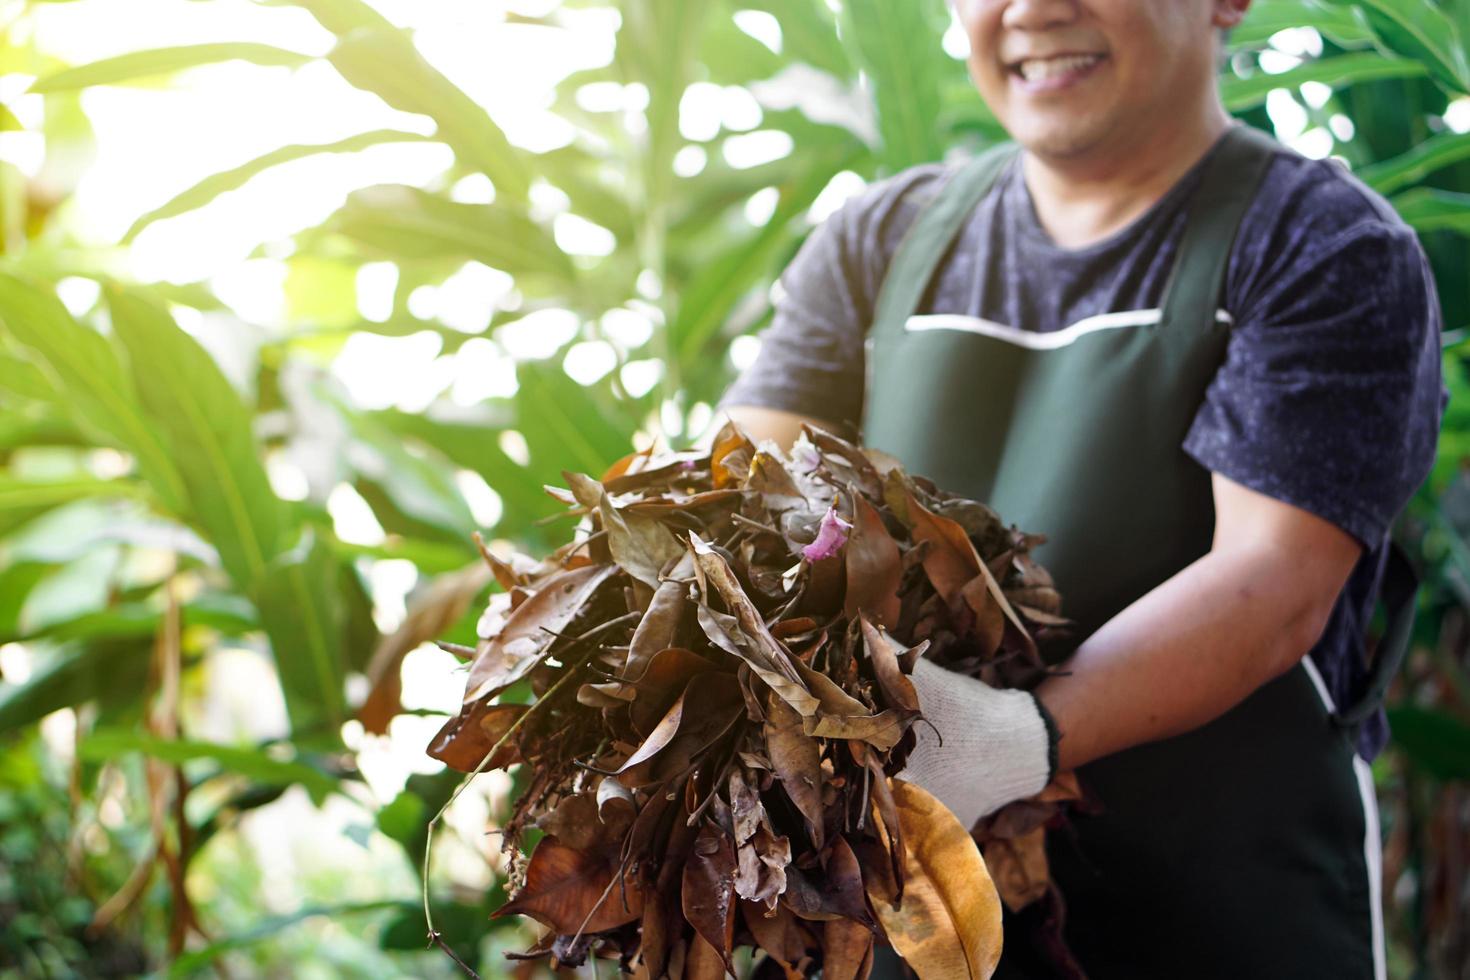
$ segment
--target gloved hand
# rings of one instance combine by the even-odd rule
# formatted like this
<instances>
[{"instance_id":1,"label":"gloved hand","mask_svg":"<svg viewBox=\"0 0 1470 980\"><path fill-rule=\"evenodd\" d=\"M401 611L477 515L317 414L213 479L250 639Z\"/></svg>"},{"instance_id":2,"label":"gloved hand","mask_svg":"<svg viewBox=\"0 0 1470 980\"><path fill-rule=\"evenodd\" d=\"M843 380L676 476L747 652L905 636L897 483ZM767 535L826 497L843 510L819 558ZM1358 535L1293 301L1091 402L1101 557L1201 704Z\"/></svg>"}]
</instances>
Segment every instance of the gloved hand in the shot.
<instances>
[{"instance_id":1,"label":"gloved hand","mask_svg":"<svg viewBox=\"0 0 1470 980\"><path fill-rule=\"evenodd\" d=\"M911 678L919 697L920 711L933 727L920 722L915 727L917 742L898 778L917 784L947 806L968 830L980 819L1008 803L1034 795L1048 785L1056 767L1057 729L1049 714L1030 691L994 689L979 680L948 670L922 657L916 663Z\"/></svg>"}]
</instances>

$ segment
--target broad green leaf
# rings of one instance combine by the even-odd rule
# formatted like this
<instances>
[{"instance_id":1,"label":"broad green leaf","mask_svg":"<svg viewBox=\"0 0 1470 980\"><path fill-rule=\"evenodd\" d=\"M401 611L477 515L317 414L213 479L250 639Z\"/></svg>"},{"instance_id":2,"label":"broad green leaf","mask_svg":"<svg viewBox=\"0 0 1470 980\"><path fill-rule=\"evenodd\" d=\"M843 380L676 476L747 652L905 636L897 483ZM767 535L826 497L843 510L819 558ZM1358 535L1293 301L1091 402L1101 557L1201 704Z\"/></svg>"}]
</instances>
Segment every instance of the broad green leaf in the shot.
<instances>
[{"instance_id":1,"label":"broad green leaf","mask_svg":"<svg viewBox=\"0 0 1470 980\"><path fill-rule=\"evenodd\" d=\"M944 149L934 123L941 109L942 61L950 60L940 42L947 23L940 0L913 0L899 4L886 0L850 0L843 4L842 24L872 85L883 149L882 156L890 172L941 158Z\"/></svg>"},{"instance_id":2,"label":"broad green leaf","mask_svg":"<svg viewBox=\"0 0 1470 980\"><path fill-rule=\"evenodd\" d=\"M328 220L327 227L359 243L377 257L416 259L449 258L474 259L511 274L535 273L547 276L564 285L575 277L575 269L549 233L520 210L501 203L481 204L459 203L415 187L388 184L352 192L345 205Z\"/></svg>"},{"instance_id":3,"label":"broad green leaf","mask_svg":"<svg viewBox=\"0 0 1470 980\"><path fill-rule=\"evenodd\" d=\"M338 585L338 564L332 547L308 526L296 546L274 559L252 595L271 644L293 732L297 739L334 743L347 716L344 687L345 661L342 645L344 624L343 601Z\"/></svg>"},{"instance_id":4,"label":"broad green leaf","mask_svg":"<svg viewBox=\"0 0 1470 980\"><path fill-rule=\"evenodd\" d=\"M737 27L734 22L722 17L713 17L707 27L699 47L699 64L707 74L707 80L718 85L744 85L774 76L785 66L784 60L769 48Z\"/></svg>"},{"instance_id":5,"label":"broad green leaf","mask_svg":"<svg viewBox=\"0 0 1470 980\"><path fill-rule=\"evenodd\" d=\"M156 603L133 602L115 605L103 610L84 614L69 620L48 624L40 630L16 634L6 638L26 642L44 639L52 642L91 641L125 637L155 637L161 628L162 615ZM180 614L182 626L205 626L231 636L239 636L261 627L255 611L245 600L233 595L213 595L200 597L180 607Z\"/></svg>"},{"instance_id":6,"label":"broad green leaf","mask_svg":"<svg viewBox=\"0 0 1470 980\"><path fill-rule=\"evenodd\" d=\"M782 31L782 56L789 60L806 64L845 80L852 78L856 71L849 53L838 36L836 21L831 8L822 0L731 0L734 8L763 11L776 17Z\"/></svg>"},{"instance_id":7,"label":"broad green leaf","mask_svg":"<svg viewBox=\"0 0 1470 980\"><path fill-rule=\"evenodd\" d=\"M1452 92L1470 92L1470 67L1467 63L1463 42L1455 22L1434 3L1423 0L1353 0L1353 4L1364 16L1384 47L1395 54L1425 65L1433 77ZM1325 0L1341 7L1348 0Z\"/></svg>"},{"instance_id":8,"label":"broad green leaf","mask_svg":"<svg viewBox=\"0 0 1470 980\"><path fill-rule=\"evenodd\" d=\"M274 150L229 170L205 178L158 207L139 217L124 236L120 244L127 245L144 229L155 222L204 207L223 194L243 186L257 174L282 164L320 154L352 153L375 146L399 142L432 142L433 138L410 132L384 129L359 134L329 143L291 145Z\"/></svg>"},{"instance_id":9,"label":"broad green leaf","mask_svg":"<svg viewBox=\"0 0 1470 980\"><path fill-rule=\"evenodd\" d=\"M17 479L0 473L0 535L8 534L16 528L55 507L85 498L122 496L140 499L145 497L142 486L118 480L80 479L37 481Z\"/></svg>"},{"instance_id":10,"label":"broad green leaf","mask_svg":"<svg viewBox=\"0 0 1470 980\"><path fill-rule=\"evenodd\" d=\"M264 6L290 6L303 8L311 13L323 27L335 34L342 35L358 29L393 30L394 24L363 0L256 0Z\"/></svg>"},{"instance_id":11,"label":"broad green leaf","mask_svg":"<svg viewBox=\"0 0 1470 980\"><path fill-rule=\"evenodd\" d=\"M177 72L189 68L235 60L242 60L259 65L296 67L313 60L312 56L260 43L246 42L220 42L165 48L134 52L67 69L39 79L28 90L35 93L49 93L75 90L98 85L115 84Z\"/></svg>"},{"instance_id":12,"label":"broad green leaf","mask_svg":"<svg viewBox=\"0 0 1470 980\"><path fill-rule=\"evenodd\" d=\"M623 24L618 35L617 59L628 75L624 82L642 82L649 91L648 133L642 159L644 199L655 220L670 201L673 159L683 141L679 125L682 98L689 84L696 80L696 58L702 33L712 5L711 0L622 0Z\"/></svg>"},{"instance_id":13,"label":"broad green leaf","mask_svg":"<svg viewBox=\"0 0 1470 980\"><path fill-rule=\"evenodd\" d=\"M517 375L520 385L515 401L517 413L515 428L523 434L529 447L530 468L543 483L561 485L561 470L573 469L598 474L633 449L632 436L637 423L626 415L627 406L613 400L602 385L586 388L571 380L555 363L529 362L518 365ZM483 475L494 486L492 473Z\"/></svg>"},{"instance_id":14,"label":"broad green leaf","mask_svg":"<svg viewBox=\"0 0 1470 980\"><path fill-rule=\"evenodd\" d=\"M1409 705L1400 705L1387 709L1393 742L1400 747L1413 763L1440 780L1470 780L1470 725L1446 711Z\"/></svg>"},{"instance_id":15,"label":"broad green leaf","mask_svg":"<svg viewBox=\"0 0 1470 980\"><path fill-rule=\"evenodd\" d=\"M1221 83L1221 94L1227 108L1233 112L1240 112L1263 104L1271 91L1278 89L1294 90L1304 83L1316 82L1337 88L1359 83L1386 79L1424 77L1427 73L1425 66L1417 62L1396 58L1388 58L1372 52L1358 52L1311 61L1279 74L1259 73L1248 78L1228 77Z\"/></svg>"},{"instance_id":16,"label":"broad green leaf","mask_svg":"<svg viewBox=\"0 0 1470 980\"><path fill-rule=\"evenodd\" d=\"M188 978L197 977L219 958L232 951L245 949L272 939L282 932L311 918L324 918L335 927L341 926L343 917L400 908L405 915L417 915L422 918L422 907L416 903L385 899L384 900L334 905L311 905L287 914L262 916L252 920L253 924L241 932L214 940L199 948L186 951L169 963L166 976L170 978Z\"/></svg>"},{"instance_id":17,"label":"broad green leaf","mask_svg":"<svg viewBox=\"0 0 1470 980\"><path fill-rule=\"evenodd\" d=\"M166 508L175 513L184 513L186 496L183 482L166 442L141 405L133 381L118 360L114 350L101 335L75 321L55 296L34 282L0 273L0 321L12 337L30 351L31 359L51 375L58 390L79 420L111 437L119 447L131 452Z\"/></svg>"},{"instance_id":18,"label":"broad green leaf","mask_svg":"<svg viewBox=\"0 0 1470 980\"><path fill-rule=\"evenodd\" d=\"M1379 162L1359 170L1357 176L1381 194L1389 195L1418 182L1436 171L1470 158L1470 133L1445 132L1432 136L1409 151L1397 157Z\"/></svg>"},{"instance_id":19,"label":"broad green leaf","mask_svg":"<svg viewBox=\"0 0 1470 980\"><path fill-rule=\"evenodd\" d=\"M1235 50L1262 45L1273 35L1283 30L1300 27L1311 27L1340 46L1357 47L1373 44L1373 34L1350 8L1324 7L1309 0L1272 0L1253 4L1244 22L1230 32L1230 47Z\"/></svg>"},{"instance_id":20,"label":"broad green leaf","mask_svg":"<svg viewBox=\"0 0 1470 980\"><path fill-rule=\"evenodd\" d=\"M9 560L0 571L0 644L11 642L19 638L21 630L20 619L26 600L30 593L52 570L52 566L46 562Z\"/></svg>"},{"instance_id":21,"label":"broad green leaf","mask_svg":"<svg viewBox=\"0 0 1470 980\"><path fill-rule=\"evenodd\" d=\"M357 471L385 491L395 507L404 514L443 533L448 540L459 541L468 546L477 524L453 480L452 468L442 459L429 454L420 456L409 450L395 434L381 426L374 417L339 404L343 420L360 443L361 451L353 455Z\"/></svg>"},{"instance_id":22,"label":"broad green leaf","mask_svg":"<svg viewBox=\"0 0 1470 980\"><path fill-rule=\"evenodd\" d=\"M489 176L502 200L525 201L528 195L531 176L520 151L514 148L483 107L421 57L408 35L396 29L356 30L342 36L327 58L350 84L377 95L393 108L430 116L438 125L438 137L451 146L465 165L475 167Z\"/></svg>"},{"instance_id":23,"label":"broad green leaf","mask_svg":"<svg viewBox=\"0 0 1470 980\"><path fill-rule=\"evenodd\" d=\"M1419 188L1394 197L1391 202L1404 220L1420 234L1438 231L1451 231L1470 236L1470 194L1426 188Z\"/></svg>"},{"instance_id":24,"label":"broad green leaf","mask_svg":"<svg viewBox=\"0 0 1470 980\"><path fill-rule=\"evenodd\" d=\"M670 331L681 365L690 365L707 356L707 349L740 297L771 273L774 255L796 234L792 226L797 217L804 214L837 171L845 166L841 158L830 158L814 160L810 170L783 186L775 214L763 228L757 230L740 246L731 248L687 285L681 294L678 315Z\"/></svg>"},{"instance_id":25,"label":"broad green leaf","mask_svg":"<svg viewBox=\"0 0 1470 980\"><path fill-rule=\"evenodd\" d=\"M542 488L544 481L534 472L510 459L499 447L497 439L500 430L511 427L506 421L463 424L436 420L423 414L391 411L371 414L374 419L400 437L414 438L430 446L455 464L480 475L500 497L504 508L501 525L506 528L527 529L538 519L564 510L563 506L548 496Z\"/></svg>"},{"instance_id":26,"label":"broad green leaf","mask_svg":"<svg viewBox=\"0 0 1470 980\"><path fill-rule=\"evenodd\" d=\"M6 352L0 351L0 392L4 392L7 396L16 396L39 401L54 401L56 394L55 389L43 371L30 361Z\"/></svg>"},{"instance_id":27,"label":"broad green leaf","mask_svg":"<svg viewBox=\"0 0 1470 980\"><path fill-rule=\"evenodd\" d=\"M223 770L245 776L254 782L266 785L301 785L318 805L339 789L337 780L321 770L292 759L277 759L264 747L257 748L233 746L184 739L172 740L133 732L101 729L94 732L80 742L78 752L82 758L98 762L114 760L121 756L135 752L178 765L204 760L214 762Z\"/></svg>"},{"instance_id":28,"label":"broad green leaf","mask_svg":"<svg viewBox=\"0 0 1470 980\"><path fill-rule=\"evenodd\" d=\"M127 350L130 368L154 426L165 438L188 492L189 514L219 552L221 562L240 588L248 589L265 577L267 564L283 547L285 511L267 479L252 429L252 414L210 355L190 336L180 329L163 307L133 291L109 285L105 290L115 333Z\"/></svg>"},{"instance_id":29,"label":"broad green leaf","mask_svg":"<svg viewBox=\"0 0 1470 980\"><path fill-rule=\"evenodd\" d=\"M6 733L38 721L52 712L107 696L114 698L142 698L152 656L153 638L111 638L87 645L69 644L47 654L40 665L25 683L13 685L0 684L0 733Z\"/></svg>"}]
</instances>

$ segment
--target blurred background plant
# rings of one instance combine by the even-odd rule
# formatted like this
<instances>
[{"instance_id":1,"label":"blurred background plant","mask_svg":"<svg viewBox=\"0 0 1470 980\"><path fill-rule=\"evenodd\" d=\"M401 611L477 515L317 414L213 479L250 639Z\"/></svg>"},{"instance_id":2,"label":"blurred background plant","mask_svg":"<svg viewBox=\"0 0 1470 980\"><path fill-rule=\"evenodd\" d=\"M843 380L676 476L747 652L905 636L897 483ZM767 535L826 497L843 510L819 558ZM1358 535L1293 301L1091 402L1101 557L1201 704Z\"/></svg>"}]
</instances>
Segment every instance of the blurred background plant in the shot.
<instances>
[{"instance_id":1,"label":"blurred background plant","mask_svg":"<svg viewBox=\"0 0 1470 980\"><path fill-rule=\"evenodd\" d=\"M906 166L974 150L1003 135L972 89L942 0L92 0L0 2L0 976L457 976L456 966L425 943L418 877L430 820L458 783L422 751L461 693L457 660L427 640L469 643L490 583L471 536L480 529L494 551L544 552L570 532L541 488L569 468L597 473L633 447L690 444L709 430L718 394L757 351L775 277L809 230L863 185ZM1313 157L1339 156L1418 228L1434 263L1445 313L1445 376L1453 394L1436 467L1398 529L1425 572L1414 650L1392 695L1395 742L1374 768L1383 807L1391 969L1394 977L1470 976L1470 275L1470 0L1260 0L1232 39L1221 82L1231 110ZM446 943L484 975L531 975L501 955L526 943L518 924L485 917L503 898L494 823L514 780L494 773L479 778L439 825L429 885Z\"/></svg>"}]
</instances>

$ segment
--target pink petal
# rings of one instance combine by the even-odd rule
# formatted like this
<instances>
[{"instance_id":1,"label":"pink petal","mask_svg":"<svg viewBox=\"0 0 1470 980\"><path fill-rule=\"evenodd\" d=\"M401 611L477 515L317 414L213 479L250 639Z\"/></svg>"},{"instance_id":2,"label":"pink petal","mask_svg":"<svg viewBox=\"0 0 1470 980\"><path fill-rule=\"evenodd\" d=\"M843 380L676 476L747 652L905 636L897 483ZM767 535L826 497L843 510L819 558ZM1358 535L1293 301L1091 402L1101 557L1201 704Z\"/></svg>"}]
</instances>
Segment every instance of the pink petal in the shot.
<instances>
[{"instance_id":1,"label":"pink petal","mask_svg":"<svg viewBox=\"0 0 1470 980\"><path fill-rule=\"evenodd\" d=\"M807 560L815 562L833 557L846 542L852 524L841 518L836 512L835 507L830 507L822 520L817 537L812 543L804 547L802 553Z\"/></svg>"}]
</instances>

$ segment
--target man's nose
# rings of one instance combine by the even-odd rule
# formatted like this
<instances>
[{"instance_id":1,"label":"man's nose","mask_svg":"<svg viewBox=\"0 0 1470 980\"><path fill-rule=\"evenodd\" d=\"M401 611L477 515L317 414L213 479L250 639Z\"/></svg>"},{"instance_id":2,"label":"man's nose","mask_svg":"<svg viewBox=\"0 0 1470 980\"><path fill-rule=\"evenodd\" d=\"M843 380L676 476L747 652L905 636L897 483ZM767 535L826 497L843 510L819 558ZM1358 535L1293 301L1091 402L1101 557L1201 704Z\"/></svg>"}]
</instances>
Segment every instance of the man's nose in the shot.
<instances>
[{"instance_id":1,"label":"man's nose","mask_svg":"<svg viewBox=\"0 0 1470 980\"><path fill-rule=\"evenodd\" d=\"M1074 0L1008 0L1002 15L1002 25L1008 28L1022 30L1040 30L1066 24L1075 20L1079 13L1079 4Z\"/></svg>"}]
</instances>

